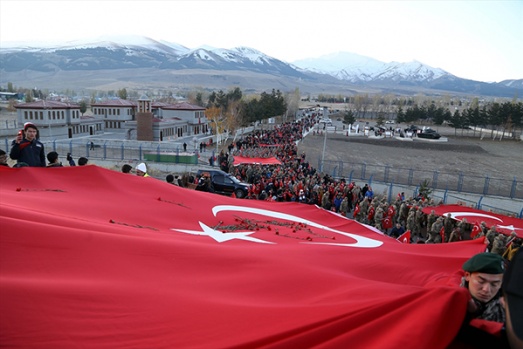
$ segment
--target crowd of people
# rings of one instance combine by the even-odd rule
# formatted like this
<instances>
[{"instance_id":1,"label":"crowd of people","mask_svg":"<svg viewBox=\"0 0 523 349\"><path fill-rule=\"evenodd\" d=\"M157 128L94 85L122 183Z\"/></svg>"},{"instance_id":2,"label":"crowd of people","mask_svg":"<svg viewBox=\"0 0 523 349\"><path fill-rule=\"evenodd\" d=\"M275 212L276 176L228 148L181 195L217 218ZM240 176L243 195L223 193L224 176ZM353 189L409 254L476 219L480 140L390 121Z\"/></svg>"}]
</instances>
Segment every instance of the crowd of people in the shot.
<instances>
[{"instance_id":1,"label":"crowd of people","mask_svg":"<svg viewBox=\"0 0 523 349\"><path fill-rule=\"evenodd\" d=\"M271 130L258 130L229 145L226 152L222 151L216 158L220 169L233 175L243 182L251 185L246 199L285 202L295 202L315 205L371 226L394 238L398 238L408 231L411 243L444 243L461 241L486 236L487 250L510 259L521 245L522 241L514 232L509 236L497 231L495 226L488 227L483 221L479 227L465 219L459 221L454 219L449 215L444 217L436 215L433 210L429 215L422 211L426 207L442 204L424 196L406 197L404 193L398 193L392 202L388 202L386 195L374 192L369 184L360 185L353 181L349 183L343 178L339 179L318 171L309 163L305 153L299 154L297 143L313 128L313 120L306 118L295 122L285 123ZM282 163L277 165L246 164L234 165L235 156L251 158L276 158ZM190 179L182 182L191 183Z\"/></svg>"},{"instance_id":2,"label":"crowd of people","mask_svg":"<svg viewBox=\"0 0 523 349\"><path fill-rule=\"evenodd\" d=\"M429 214L423 213L423 208L439 204L428 198L421 197L407 198L402 192L390 203L384 194L375 193L370 185L366 184L362 186L353 181L349 183L343 178L339 179L318 171L309 163L305 153L299 154L297 144L314 127L314 118L304 118L297 121L284 123L270 130L257 130L228 145L227 151L222 150L216 158L216 162L222 170L233 175L243 182L250 184L246 199L285 202L295 202L317 206L371 226L393 238L398 238L406 232L410 233L409 242L418 243L442 243L460 241L485 236L488 250L506 257L510 259L523 241L514 233L509 236L497 232L495 226L489 227L483 222L479 227L464 220L458 221L449 216L439 218L433 211ZM38 140L38 128L29 121L13 141L10 153L11 159L17 160L16 166L62 167L58 152L52 151L45 155L43 144ZM254 163L235 165L233 159L237 156L247 158L276 158L282 164L274 165L263 165ZM186 187L191 183L197 185L199 179L186 175L180 176L168 175L166 179L169 183ZM136 166L135 173L143 177L149 176L146 164L141 163ZM0 164L7 167L7 154L0 149ZM77 164L81 166L88 164L88 158L80 157ZM130 174L132 167L126 163L122 168L122 172ZM68 152L67 159L70 166L77 165Z\"/></svg>"}]
</instances>

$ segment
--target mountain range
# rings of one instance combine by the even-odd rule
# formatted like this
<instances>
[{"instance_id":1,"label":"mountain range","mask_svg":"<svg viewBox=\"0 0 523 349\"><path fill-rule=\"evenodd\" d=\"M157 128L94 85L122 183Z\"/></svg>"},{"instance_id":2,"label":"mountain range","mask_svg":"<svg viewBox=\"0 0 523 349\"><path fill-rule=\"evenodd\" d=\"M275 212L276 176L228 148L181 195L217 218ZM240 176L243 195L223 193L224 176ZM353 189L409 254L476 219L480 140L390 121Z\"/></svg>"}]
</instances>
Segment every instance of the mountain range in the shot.
<instances>
[{"instance_id":1,"label":"mountain range","mask_svg":"<svg viewBox=\"0 0 523 349\"><path fill-rule=\"evenodd\" d=\"M181 45L138 36L100 38L90 41L79 41L47 45L24 43L2 44L0 48L0 84L5 87L8 81L17 86L34 86L51 89L99 89L103 90L123 88L156 89L192 89L196 88L223 89L238 86L247 91L269 91L273 88L288 92L300 87L301 94L339 94L365 92L408 94L424 93L429 95L456 94L513 98L523 96L523 79L490 83L459 78L439 68L434 68L417 61L404 63L398 62L385 63L369 57L343 52L291 62L286 62L264 54L256 49L245 47L226 49L207 47L191 49Z\"/></svg>"}]
</instances>

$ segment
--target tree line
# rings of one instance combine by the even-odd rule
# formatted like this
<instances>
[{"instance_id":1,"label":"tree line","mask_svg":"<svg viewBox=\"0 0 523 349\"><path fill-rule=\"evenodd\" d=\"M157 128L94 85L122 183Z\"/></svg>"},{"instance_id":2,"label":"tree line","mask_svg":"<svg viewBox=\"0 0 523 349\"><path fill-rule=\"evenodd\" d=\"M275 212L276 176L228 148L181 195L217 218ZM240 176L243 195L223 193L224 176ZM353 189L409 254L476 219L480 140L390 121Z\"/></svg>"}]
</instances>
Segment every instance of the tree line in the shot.
<instances>
[{"instance_id":1,"label":"tree line","mask_svg":"<svg viewBox=\"0 0 523 349\"><path fill-rule=\"evenodd\" d=\"M437 125L441 125L445 123L456 128L468 128L472 126L487 128L502 128L507 131L511 131L523 128L523 102L508 101L503 103L495 102L487 103L482 106L472 105L461 110L457 109L452 113L448 108L438 107L431 103L428 107L416 105L405 110L400 106L397 111L397 116L396 121L399 123L405 122L407 123L419 121L430 121Z\"/></svg>"}]
</instances>

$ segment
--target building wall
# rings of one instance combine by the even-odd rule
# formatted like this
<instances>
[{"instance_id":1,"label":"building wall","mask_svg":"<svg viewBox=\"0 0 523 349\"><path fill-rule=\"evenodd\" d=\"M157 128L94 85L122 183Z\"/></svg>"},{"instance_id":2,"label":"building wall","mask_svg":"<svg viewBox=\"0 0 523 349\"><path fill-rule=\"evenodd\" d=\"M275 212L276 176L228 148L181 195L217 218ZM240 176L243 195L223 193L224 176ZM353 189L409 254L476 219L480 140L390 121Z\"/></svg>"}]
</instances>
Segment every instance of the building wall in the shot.
<instances>
[{"instance_id":1,"label":"building wall","mask_svg":"<svg viewBox=\"0 0 523 349\"><path fill-rule=\"evenodd\" d=\"M153 126L153 113L136 113L137 129L137 140L142 141L154 141Z\"/></svg>"}]
</instances>

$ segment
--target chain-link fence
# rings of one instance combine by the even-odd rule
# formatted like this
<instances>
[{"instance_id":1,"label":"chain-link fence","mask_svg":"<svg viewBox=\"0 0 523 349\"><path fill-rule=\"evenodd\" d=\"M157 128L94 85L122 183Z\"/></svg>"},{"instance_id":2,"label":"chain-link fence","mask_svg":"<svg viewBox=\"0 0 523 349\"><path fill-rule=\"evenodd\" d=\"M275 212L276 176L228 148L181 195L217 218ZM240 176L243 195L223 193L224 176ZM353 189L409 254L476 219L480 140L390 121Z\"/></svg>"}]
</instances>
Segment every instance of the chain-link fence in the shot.
<instances>
[{"instance_id":1,"label":"chain-link fence","mask_svg":"<svg viewBox=\"0 0 523 349\"><path fill-rule=\"evenodd\" d=\"M362 163L352 163L348 162L324 160L322 164L321 158L318 162L318 169L323 172L337 178L344 178L350 181L355 180L360 180L369 183L374 181L412 186L417 186L422 183L427 182L430 188L444 190L473 193L485 195L492 195L513 198L523 199L523 185L522 180L518 181L516 177L510 178L498 178L473 174L462 172L450 173L438 171L430 171L411 168L378 165Z\"/></svg>"}]
</instances>

